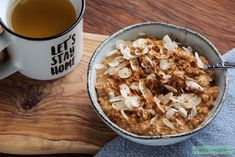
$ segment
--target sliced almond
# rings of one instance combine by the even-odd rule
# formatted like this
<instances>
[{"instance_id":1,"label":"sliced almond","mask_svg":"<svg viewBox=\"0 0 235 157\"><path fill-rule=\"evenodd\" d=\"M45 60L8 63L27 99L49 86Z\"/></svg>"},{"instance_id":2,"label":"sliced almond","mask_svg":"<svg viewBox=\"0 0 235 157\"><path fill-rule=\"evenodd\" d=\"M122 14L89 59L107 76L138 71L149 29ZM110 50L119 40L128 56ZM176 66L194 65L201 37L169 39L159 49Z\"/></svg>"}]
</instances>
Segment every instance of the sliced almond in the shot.
<instances>
[{"instance_id":1,"label":"sliced almond","mask_svg":"<svg viewBox=\"0 0 235 157\"><path fill-rule=\"evenodd\" d=\"M129 119L125 112L123 111L125 110L121 110L121 113L124 118L128 121Z\"/></svg>"},{"instance_id":2,"label":"sliced almond","mask_svg":"<svg viewBox=\"0 0 235 157\"><path fill-rule=\"evenodd\" d=\"M186 80L185 83L186 81L187 89L194 89L200 91L204 91L204 88L199 85L199 84L195 82L190 80Z\"/></svg>"},{"instance_id":3,"label":"sliced almond","mask_svg":"<svg viewBox=\"0 0 235 157\"><path fill-rule=\"evenodd\" d=\"M166 113L166 118L169 119L172 117L174 117L172 116L176 113L174 112L178 112L176 111L178 110L171 108L170 107Z\"/></svg>"},{"instance_id":4,"label":"sliced almond","mask_svg":"<svg viewBox=\"0 0 235 157\"><path fill-rule=\"evenodd\" d=\"M109 98L109 102L112 102L110 103L120 101L124 100L124 97L120 95L115 97L114 97L110 99Z\"/></svg>"},{"instance_id":5,"label":"sliced almond","mask_svg":"<svg viewBox=\"0 0 235 157\"><path fill-rule=\"evenodd\" d=\"M193 50L191 46L189 46L186 48L187 47L182 47L185 52L190 52L188 53L193 52Z\"/></svg>"},{"instance_id":6,"label":"sliced almond","mask_svg":"<svg viewBox=\"0 0 235 157\"><path fill-rule=\"evenodd\" d=\"M144 48L146 45L146 40L144 38L140 38L136 40L133 42L133 47L138 48Z\"/></svg>"},{"instance_id":7,"label":"sliced almond","mask_svg":"<svg viewBox=\"0 0 235 157\"><path fill-rule=\"evenodd\" d=\"M170 66L168 61L166 60L160 60L160 61L159 65L162 70L167 70Z\"/></svg>"},{"instance_id":8,"label":"sliced almond","mask_svg":"<svg viewBox=\"0 0 235 157\"><path fill-rule=\"evenodd\" d=\"M118 69L116 68L112 68L112 67L108 69L108 73L109 75L113 75L117 73L118 71Z\"/></svg>"},{"instance_id":9,"label":"sliced almond","mask_svg":"<svg viewBox=\"0 0 235 157\"><path fill-rule=\"evenodd\" d=\"M112 51L105 56L107 57L111 56L119 52L116 48L115 50Z\"/></svg>"},{"instance_id":10,"label":"sliced almond","mask_svg":"<svg viewBox=\"0 0 235 157\"><path fill-rule=\"evenodd\" d=\"M170 37L167 35L165 37L164 35L163 41L165 48L170 51L176 51L178 47L178 44L174 41L172 41Z\"/></svg>"},{"instance_id":11,"label":"sliced almond","mask_svg":"<svg viewBox=\"0 0 235 157\"><path fill-rule=\"evenodd\" d=\"M130 77L132 75L132 71L128 68L124 67L120 70L119 70L118 74L120 78L121 78L125 79Z\"/></svg>"},{"instance_id":12,"label":"sliced almond","mask_svg":"<svg viewBox=\"0 0 235 157\"><path fill-rule=\"evenodd\" d=\"M180 124L178 125L183 126L183 123L178 119L176 119L177 124Z\"/></svg>"},{"instance_id":13,"label":"sliced almond","mask_svg":"<svg viewBox=\"0 0 235 157\"><path fill-rule=\"evenodd\" d=\"M110 62L107 64L111 67L115 67L121 63L117 60L114 60Z\"/></svg>"},{"instance_id":14,"label":"sliced almond","mask_svg":"<svg viewBox=\"0 0 235 157\"><path fill-rule=\"evenodd\" d=\"M121 95L125 98L128 98L131 94L131 92L128 86L129 85L123 84L121 85L120 86L120 91Z\"/></svg>"},{"instance_id":15,"label":"sliced almond","mask_svg":"<svg viewBox=\"0 0 235 157\"><path fill-rule=\"evenodd\" d=\"M158 115L154 116L154 117L150 119L150 123L151 125L154 124L155 120L156 122L157 116Z\"/></svg>"},{"instance_id":16,"label":"sliced almond","mask_svg":"<svg viewBox=\"0 0 235 157\"><path fill-rule=\"evenodd\" d=\"M143 116L144 118L144 113L145 115L143 107L139 107L137 110L137 115L139 116Z\"/></svg>"},{"instance_id":17,"label":"sliced almond","mask_svg":"<svg viewBox=\"0 0 235 157\"><path fill-rule=\"evenodd\" d=\"M126 45L126 41L120 39L116 41L116 48L120 50L124 49L125 45Z\"/></svg>"},{"instance_id":18,"label":"sliced almond","mask_svg":"<svg viewBox=\"0 0 235 157\"><path fill-rule=\"evenodd\" d=\"M156 74L159 76L163 79L163 83L167 83L172 76L170 75L165 74L163 71L160 71Z\"/></svg>"},{"instance_id":19,"label":"sliced almond","mask_svg":"<svg viewBox=\"0 0 235 157\"><path fill-rule=\"evenodd\" d=\"M188 119L191 119L196 116L197 112L197 110L195 106L191 109L191 112L188 117Z\"/></svg>"},{"instance_id":20,"label":"sliced almond","mask_svg":"<svg viewBox=\"0 0 235 157\"><path fill-rule=\"evenodd\" d=\"M187 111L182 107L181 106L178 110L179 114L185 118L187 117Z\"/></svg>"},{"instance_id":21,"label":"sliced almond","mask_svg":"<svg viewBox=\"0 0 235 157\"><path fill-rule=\"evenodd\" d=\"M150 58L146 56L147 57L143 57L143 62L145 66L150 67L150 68L155 66L153 62Z\"/></svg>"},{"instance_id":22,"label":"sliced almond","mask_svg":"<svg viewBox=\"0 0 235 157\"><path fill-rule=\"evenodd\" d=\"M135 91L139 91L139 83L135 82L133 82L130 87L131 89Z\"/></svg>"},{"instance_id":23,"label":"sliced almond","mask_svg":"<svg viewBox=\"0 0 235 157\"><path fill-rule=\"evenodd\" d=\"M195 52L195 59L196 57L198 67L202 69L205 69L205 66L197 52Z\"/></svg>"},{"instance_id":24,"label":"sliced almond","mask_svg":"<svg viewBox=\"0 0 235 157\"><path fill-rule=\"evenodd\" d=\"M168 91L176 93L179 91L173 87L168 85L164 85L164 86Z\"/></svg>"},{"instance_id":25,"label":"sliced almond","mask_svg":"<svg viewBox=\"0 0 235 157\"><path fill-rule=\"evenodd\" d=\"M165 96L162 94L158 96L159 99L162 104L164 105L168 104L168 103L171 99L173 97L173 93L171 92L165 95Z\"/></svg>"},{"instance_id":26,"label":"sliced almond","mask_svg":"<svg viewBox=\"0 0 235 157\"><path fill-rule=\"evenodd\" d=\"M139 63L137 59L131 59L130 62L131 67L133 71L136 71L140 69Z\"/></svg>"},{"instance_id":27,"label":"sliced almond","mask_svg":"<svg viewBox=\"0 0 235 157\"><path fill-rule=\"evenodd\" d=\"M176 97L176 95L173 99L172 97L171 100L177 103L178 103L185 108L189 109L193 107L194 106L196 106L200 104L201 102L201 98L196 95L196 94L191 93L189 94L181 94L181 95Z\"/></svg>"},{"instance_id":28,"label":"sliced almond","mask_svg":"<svg viewBox=\"0 0 235 157\"><path fill-rule=\"evenodd\" d=\"M120 111L121 110L132 110L132 108L124 103L123 101L118 101L120 102L116 102L112 103L112 107L116 110Z\"/></svg>"},{"instance_id":29,"label":"sliced almond","mask_svg":"<svg viewBox=\"0 0 235 157\"><path fill-rule=\"evenodd\" d=\"M149 74L146 78L147 81L152 80L156 80L156 75L152 73L153 74Z\"/></svg>"},{"instance_id":30,"label":"sliced almond","mask_svg":"<svg viewBox=\"0 0 235 157\"><path fill-rule=\"evenodd\" d=\"M121 63L121 62L125 61L124 57L123 56L119 56L113 59L116 60Z\"/></svg>"},{"instance_id":31,"label":"sliced almond","mask_svg":"<svg viewBox=\"0 0 235 157\"><path fill-rule=\"evenodd\" d=\"M164 118L162 120L164 124L168 127L172 129L174 129L174 126L173 125L168 119Z\"/></svg>"},{"instance_id":32,"label":"sliced almond","mask_svg":"<svg viewBox=\"0 0 235 157\"><path fill-rule=\"evenodd\" d=\"M132 96L129 98L133 107L139 107L140 103L140 97L136 95L137 96Z\"/></svg>"},{"instance_id":33,"label":"sliced almond","mask_svg":"<svg viewBox=\"0 0 235 157\"><path fill-rule=\"evenodd\" d=\"M143 51L143 55L149 53L150 48L149 47L145 47Z\"/></svg>"},{"instance_id":34,"label":"sliced almond","mask_svg":"<svg viewBox=\"0 0 235 157\"><path fill-rule=\"evenodd\" d=\"M165 111L162 107L161 108L160 101L156 96L153 98L155 103L157 106L162 112L163 113L165 113Z\"/></svg>"},{"instance_id":35,"label":"sliced almond","mask_svg":"<svg viewBox=\"0 0 235 157\"><path fill-rule=\"evenodd\" d=\"M113 91L109 91L108 95L110 99L115 97L115 93Z\"/></svg>"},{"instance_id":36,"label":"sliced almond","mask_svg":"<svg viewBox=\"0 0 235 157\"><path fill-rule=\"evenodd\" d=\"M153 102L152 97L153 99L153 96L151 92L145 85L145 81L142 79L140 80L139 81L139 88L143 96L147 102L151 104Z\"/></svg>"},{"instance_id":37,"label":"sliced almond","mask_svg":"<svg viewBox=\"0 0 235 157\"><path fill-rule=\"evenodd\" d=\"M128 47L127 47L123 49L122 48L121 52L123 55L125 59L130 60L138 57L136 56L131 54L131 49Z\"/></svg>"}]
</instances>

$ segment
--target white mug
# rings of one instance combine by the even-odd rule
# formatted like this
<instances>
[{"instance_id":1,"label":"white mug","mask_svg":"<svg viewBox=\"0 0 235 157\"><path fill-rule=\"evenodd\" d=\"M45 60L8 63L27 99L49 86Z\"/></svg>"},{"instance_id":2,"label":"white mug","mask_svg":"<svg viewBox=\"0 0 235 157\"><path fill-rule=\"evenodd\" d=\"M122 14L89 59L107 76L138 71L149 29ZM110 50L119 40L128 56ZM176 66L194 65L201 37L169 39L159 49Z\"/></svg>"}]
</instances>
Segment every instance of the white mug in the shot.
<instances>
[{"instance_id":1,"label":"white mug","mask_svg":"<svg viewBox=\"0 0 235 157\"><path fill-rule=\"evenodd\" d=\"M85 9L85 0L71 0L73 5L76 10L77 16L76 22L65 31L57 35L46 38L33 38L25 37L15 32L10 28L9 21L9 9L18 0L0 0L0 24L5 30L0 36L0 53L3 49L7 48L10 57L9 60L2 64L0 64L0 79L5 78L14 73L18 71L24 75L30 78L40 80L47 80L56 79L61 77L67 74L73 70L79 62L81 58L83 49L83 17Z\"/></svg>"}]
</instances>

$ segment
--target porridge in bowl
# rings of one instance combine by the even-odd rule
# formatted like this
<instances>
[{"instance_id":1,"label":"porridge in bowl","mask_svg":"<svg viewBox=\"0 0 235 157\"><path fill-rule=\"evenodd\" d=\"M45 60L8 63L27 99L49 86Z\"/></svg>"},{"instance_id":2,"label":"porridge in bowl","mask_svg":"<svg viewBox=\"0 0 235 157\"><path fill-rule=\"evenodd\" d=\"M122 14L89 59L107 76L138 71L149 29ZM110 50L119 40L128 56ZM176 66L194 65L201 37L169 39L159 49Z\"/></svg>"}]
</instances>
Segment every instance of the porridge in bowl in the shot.
<instances>
[{"instance_id":1,"label":"porridge in bowl","mask_svg":"<svg viewBox=\"0 0 235 157\"><path fill-rule=\"evenodd\" d=\"M96 65L97 78L95 87L96 87L97 98L100 105L104 112L111 121L127 131L139 135L144 135L149 136L175 134L185 132L192 130L201 124L207 116L210 111L213 107L220 89L214 83L214 71L206 69L207 59L196 52L189 46L185 47L174 41L167 35L163 39L159 39L155 37L142 34L132 41L117 40L116 44L116 48L105 58L101 64Z\"/></svg>"}]
</instances>

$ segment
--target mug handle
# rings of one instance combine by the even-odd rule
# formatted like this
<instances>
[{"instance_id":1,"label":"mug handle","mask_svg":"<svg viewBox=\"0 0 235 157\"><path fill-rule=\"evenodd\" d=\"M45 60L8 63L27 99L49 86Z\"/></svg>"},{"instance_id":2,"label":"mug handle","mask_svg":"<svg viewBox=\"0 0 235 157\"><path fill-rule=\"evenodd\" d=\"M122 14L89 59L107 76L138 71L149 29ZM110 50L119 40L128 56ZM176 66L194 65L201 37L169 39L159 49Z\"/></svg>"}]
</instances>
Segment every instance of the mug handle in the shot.
<instances>
[{"instance_id":1,"label":"mug handle","mask_svg":"<svg viewBox=\"0 0 235 157\"><path fill-rule=\"evenodd\" d=\"M2 64L0 64L0 80L5 78L14 73L18 70L14 65L10 59L8 61ZM10 45L10 39L7 37L5 32L4 32L0 34L0 53L6 48Z\"/></svg>"}]
</instances>

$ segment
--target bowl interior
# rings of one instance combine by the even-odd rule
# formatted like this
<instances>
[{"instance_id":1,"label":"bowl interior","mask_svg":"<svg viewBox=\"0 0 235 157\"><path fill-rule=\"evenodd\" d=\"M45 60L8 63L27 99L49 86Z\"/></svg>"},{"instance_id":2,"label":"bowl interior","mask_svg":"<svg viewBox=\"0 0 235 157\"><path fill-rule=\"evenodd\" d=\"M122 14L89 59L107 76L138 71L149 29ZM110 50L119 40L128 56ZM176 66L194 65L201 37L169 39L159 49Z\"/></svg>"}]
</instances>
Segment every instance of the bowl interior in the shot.
<instances>
[{"instance_id":1,"label":"bowl interior","mask_svg":"<svg viewBox=\"0 0 235 157\"><path fill-rule=\"evenodd\" d=\"M96 78L96 71L94 67L97 64L101 63L102 61L108 53L115 49L115 44L118 39L127 40L132 40L137 37L139 33L143 32L161 39L167 34L174 40L179 42L186 46L190 46L201 55L205 56L208 59L209 63L213 63L222 62L221 56L217 50L207 39L203 37L199 34L190 30L176 26L162 23L146 23L142 24L139 24L127 27L114 34L100 45L100 46L95 52L91 60L89 65L88 78L88 90L93 104L96 110L102 119L111 127L116 131L133 135L120 128L109 120L102 110L97 100L96 92L95 88ZM209 114L203 123L193 131L198 130L203 127L210 122L220 109L222 100L223 100L227 82L227 71L223 70L216 70L216 85L220 87L220 91L213 109ZM168 135L171 136L177 136L175 135ZM180 134L185 134L184 132Z\"/></svg>"}]
</instances>

